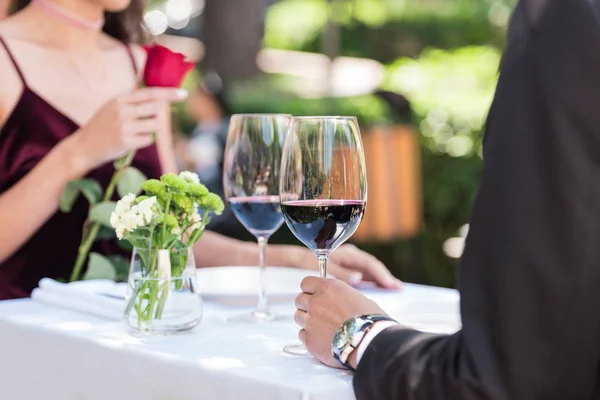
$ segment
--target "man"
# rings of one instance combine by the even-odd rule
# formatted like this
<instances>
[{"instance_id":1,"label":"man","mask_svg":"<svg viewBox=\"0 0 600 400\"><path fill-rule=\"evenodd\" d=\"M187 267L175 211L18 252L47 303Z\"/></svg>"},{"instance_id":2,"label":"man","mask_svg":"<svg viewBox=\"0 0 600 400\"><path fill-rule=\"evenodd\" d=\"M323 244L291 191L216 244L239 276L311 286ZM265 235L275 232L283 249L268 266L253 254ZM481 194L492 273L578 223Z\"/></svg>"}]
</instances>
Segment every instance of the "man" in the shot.
<instances>
[{"instance_id":1,"label":"man","mask_svg":"<svg viewBox=\"0 0 600 400\"><path fill-rule=\"evenodd\" d=\"M333 350L348 367L356 367L354 386L357 399L381 400L404 399L528 399L600 399L600 24L597 4L587 0L521 0L514 13L494 103L489 114L484 147L484 170L460 270L462 330L450 336L421 333L385 319L382 309L356 291L337 281L305 278L297 303L296 320L302 328L299 336L314 357L331 366L341 366L332 355L332 338L336 333ZM375 316L356 319L336 334L343 321L363 314Z\"/></svg>"}]
</instances>

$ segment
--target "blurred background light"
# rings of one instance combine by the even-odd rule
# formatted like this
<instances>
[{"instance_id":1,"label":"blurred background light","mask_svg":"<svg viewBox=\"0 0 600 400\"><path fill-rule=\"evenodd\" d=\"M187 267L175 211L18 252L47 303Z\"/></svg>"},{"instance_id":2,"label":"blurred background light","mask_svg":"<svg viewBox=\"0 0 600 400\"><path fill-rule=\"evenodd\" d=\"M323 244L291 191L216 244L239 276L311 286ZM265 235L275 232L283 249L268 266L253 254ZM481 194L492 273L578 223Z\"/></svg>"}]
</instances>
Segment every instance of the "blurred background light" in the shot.
<instances>
[{"instance_id":1,"label":"blurred background light","mask_svg":"<svg viewBox=\"0 0 600 400\"><path fill-rule=\"evenodd\" d=\"M450 238L445 241L443 247L444 252L448 257L457 259L461 257L464 249L464 239L459 237L453 237L455 238Z\"/></svg>"},{"instance_id":2,"label":"blurred background light","mask_svg":"<svg viewBox=\"0 0 600 400\"><path fill-rule=\"evenodd\" d=\"M189 22L191 16L192 10L191 4L189 0L168 0L165 6L165 11L167 18L168 24L171 28L176 29L181 29L185 27Z\"/></svg>"},{"instance_id":3,"label":"blurred background light","mask_svg":"<svg viewBox=\"0 0 600 400\"><path fill-rule=\"evenodd\" d=\"M163 12L159 10L153 10L146 13L144 17L144 21L149 31L152 35L157 36L163 34L167 30L168 26L167 16Z\"/></svg>"},{"instance_id":4,"label":"blurred background light","mask_svg":"<svg viewBox=\"0 0 600 400\"><path fill-rule=\"evenodd\" d=\"M355 96L370 93L379 87L385 77L385 70L382 64L374 60L346 57L339 57L331 61L327 56L317 53L300 52L272 49L262 49L257 56L257 64L261 71L268 73L288 75L302 78L302 84L297 87L298 93L301 97L317 98L329 95L336 96Z\"/></svg>"}]
</instances>

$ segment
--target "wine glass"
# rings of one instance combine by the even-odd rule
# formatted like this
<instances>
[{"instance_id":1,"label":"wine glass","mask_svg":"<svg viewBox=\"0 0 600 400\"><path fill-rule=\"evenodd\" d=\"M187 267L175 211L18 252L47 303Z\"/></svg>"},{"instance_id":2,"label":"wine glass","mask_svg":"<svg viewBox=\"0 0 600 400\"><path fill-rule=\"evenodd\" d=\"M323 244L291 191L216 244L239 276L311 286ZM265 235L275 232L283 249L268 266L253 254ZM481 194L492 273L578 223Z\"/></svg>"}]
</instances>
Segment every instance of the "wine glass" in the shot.
<instances>
[{"instance_id":1,"label":"wine glass","mask_svg":"<svg viewBox=\"0 0 600 400\"><path fill-rule=\"evenodd\" d=\"M352 236L360 224L366 207L367 195L367 178L363 147L357 117L339 117L294 117L290 122L283 151L280 181L280 193L281 207L285 222L297 238L315 253L318 258L320 277L326 278L328 255ZM308 354L306 348L301 344L285 346L284 351L289 354L300 355Z\"/></svg>"},{"instance_id":2,"label":"wine glass","mask_svg":"<svg viewBox=\"0 0 600 400\"><path fill-rule=\"evenodd\" d=\"M225 149L223 181L225 196L235 215L245 228L257 238L259 249L259 259L260 277L258 298L258 304L255 310L248 314L235 316L229 319L238 322L264 322L274 320L277 316L269 310L266 289L266 273L265 258L268 239L283 224L279 195L279 173L282 151L285 135L291 116L284 114L238 114L231 117Z\"/></svg>"}]
</instances>

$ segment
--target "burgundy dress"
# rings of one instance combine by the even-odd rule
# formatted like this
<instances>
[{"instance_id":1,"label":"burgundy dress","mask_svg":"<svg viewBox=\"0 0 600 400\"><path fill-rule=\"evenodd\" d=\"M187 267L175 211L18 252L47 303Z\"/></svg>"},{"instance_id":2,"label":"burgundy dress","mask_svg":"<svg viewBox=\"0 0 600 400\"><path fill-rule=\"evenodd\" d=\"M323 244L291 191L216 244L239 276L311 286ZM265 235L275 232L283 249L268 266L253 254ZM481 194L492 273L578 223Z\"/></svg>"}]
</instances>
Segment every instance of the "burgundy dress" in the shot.
<instances>
[{"instance_id":1,"label":"burgundy dress","mask_svg":"<svg viewBox=\"0 0 600 400\"><path fill-rule=\"evenodd\" d=\"M73 268L82 234L82 228L88 212L88 203L80 195L71 212L65 213L58 211L45 222L33 236L6 260L0 264L0 300L13 298L28 297L41 278L46 277L68 279ZM3 127L0 127L0 194L8 190L22 178L58 143L79 129L78 124L52 106L29 87L23 74L5 41L0 36L0 45L4 46L23 83L23 91L16 106ZM139 150L132 164L149 177L155 178L161 175L161 171L156 145ZM87 177L97 180L103 188L107 186L114 170L111 162L90 172ZM97 241L93 250L106 255L122 252L114 241ZM137 77L137 68L130 48L126 46L133 65L133 72ZM44 201L43 193L31 193L42 201ZM15 208L14 213L25 213L28 211Z\"/></svg>"}]
</instances>

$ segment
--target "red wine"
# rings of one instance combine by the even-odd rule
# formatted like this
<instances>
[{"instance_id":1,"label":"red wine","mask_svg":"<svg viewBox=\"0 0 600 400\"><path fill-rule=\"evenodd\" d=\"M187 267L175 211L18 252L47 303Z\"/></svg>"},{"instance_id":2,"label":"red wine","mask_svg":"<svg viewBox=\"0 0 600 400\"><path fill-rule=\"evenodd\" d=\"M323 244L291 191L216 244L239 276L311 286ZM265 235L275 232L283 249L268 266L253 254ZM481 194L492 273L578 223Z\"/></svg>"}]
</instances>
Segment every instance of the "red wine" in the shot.
<instances>
[{"instance_id":1,"label":"red wine","mask_svg":"<svg viewBox=\"0 0 600 400\"><path fill-rule=\"evenodd\" d=\"M280 201L278 196L258 196L254 197L234 197L229 199L230 206L238 219L250 232L256 236L269 236L279 228L283 222L283 217L281 211Z\"/></svg>"},{"instance_id":2,"label":"red wine","mask_svg":"<svg viewBox=\"0 0 600 400\"><path fill-rule=\"evenodd\" d=\"M360 224L365 208L365 202L353 200L302 200L298 201L286 201L281 206L286 222L296 237L313 250L329 250L334 249L343 243L353 234Z\"/></svg>"}]
</instances>

